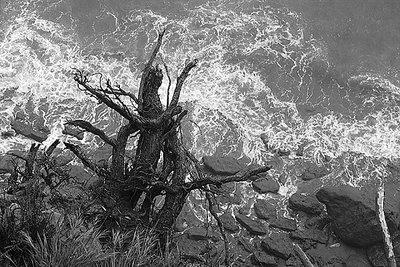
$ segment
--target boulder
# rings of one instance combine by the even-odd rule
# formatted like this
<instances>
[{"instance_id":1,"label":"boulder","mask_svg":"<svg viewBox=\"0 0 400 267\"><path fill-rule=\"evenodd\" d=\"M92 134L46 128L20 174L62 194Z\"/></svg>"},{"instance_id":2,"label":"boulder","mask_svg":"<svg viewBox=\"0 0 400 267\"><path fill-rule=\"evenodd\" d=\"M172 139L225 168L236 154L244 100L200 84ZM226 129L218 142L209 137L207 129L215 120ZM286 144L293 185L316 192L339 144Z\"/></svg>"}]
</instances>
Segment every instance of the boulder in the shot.
<instances>
[{"instance_id":1,"label":"boulder","mask_svg":"<svg viewBox=\"0 0 400 267\"><path fill-rule=\"evenodd\" d=\"M304 195L299 193L295 193L289 198L288 207L296 211L302 211L309 214L316 215L320 214L323 211L324 207L322 203L318 201L318 199L313 195Z\"/></svg>"},{"instance_id":2,"label":"boulder","mask_svg":"<svg viewBox=\"0 0 400 267\"><path fill-rule=\"evenodd\" d=\"M274 181L276 180L272 178L266 179L267 178L262 178L261 179L257 179L257 180L252 182L252 185L255 191L261 194L266 193L276 193L278 192L280 187L277 181Z\"/></svg>"},{"instance_id":3,"label":"boulder","mask_svg":"<svg viewBox=\"0 0 400 267\"><path fill-rule=\"evenodd\" d=\"M356 188L349 186L341 186L337 187L324 187L317 192L316 197L326 205L328 214L331 221L334 233L344 242L350 245L358 247L368 247L382 241L382 235L380 227L380 223L377 218L375 208L375 192L362 191ZM400 217L399 203L397 193L388 189L385 194L384 210L389 230L393 233L398 229Z\"/></svg>"},{"instance_id":4,"label":"boulder","mask_svg":"<svg viewBox=\"0 0 400 267\"><path fill-rule=\"evenodd\" d=\"M259 199L255 202L254 207L254 211L258 218L266 220L273 219L274 219L278 216L277 215L276 207L272 204L266 200L262 199Z\"/></svg>"},{"instance_id":5,"label":"boulder","mask_svg":"<svg viewBox=\"0 0 400 267\"><path fill-rule=\"evenodd\" d=\"M278 233L272 233L270 236L265 238L261 243L261 245L264 251L269 254L272 255L276 256L285 260L289 259L292 254L294 254L293 251L292 246L292 242L286 234Z\"/></svg>"},{"instance_id":6,"label":"boulder","mask_svg":"<svg viewBox=\"0 0 400 267\"><path fill-rule=\"evenodd\" d=\"M272 228L277 228L286 231L295 231L297 228L297 224L295 220L293 219L291 219L282 217L271 221L270 225L268 225Z\"/></svg>"},{"instance_id":7,"label":"boulder","mask_svg":"<svg viewBox=\"0 0 400 267\"><path fill-rule=\"evenodd\" d=\"M267 233L266 229L262 223L258 221L252 219L244 215L240 214L236 214L236 220L246 229L252 234L255 235L264 235Z\"/></svg>"},{"instance_id":8,"label":"boulder","mask_svg":"<svg viewBox=\"0 0 400 267\"><path fill-rule=\"evenodd\" d=\"M241 170L247 167L246 166L246 165L241 163L236 159L232 157L227 156L223 157L213 156L204 156L203 158L203 162L207 170L216 175L233 175L237 173Z\"/></svg>"}]
</instances>

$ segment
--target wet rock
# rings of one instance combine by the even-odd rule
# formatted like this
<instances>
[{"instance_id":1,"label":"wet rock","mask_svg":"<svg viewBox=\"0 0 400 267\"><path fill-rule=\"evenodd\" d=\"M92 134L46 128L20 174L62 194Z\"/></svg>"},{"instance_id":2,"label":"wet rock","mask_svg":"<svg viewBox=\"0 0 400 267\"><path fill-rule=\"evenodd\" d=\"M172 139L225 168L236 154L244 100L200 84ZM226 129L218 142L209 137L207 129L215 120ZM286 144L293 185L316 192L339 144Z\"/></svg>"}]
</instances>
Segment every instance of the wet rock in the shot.
<instances>
[{"instance_id":1,"label":"wet rock","mask_svg":"<svg viewBox=\"0 0 400 267\"><path fill-rule=\"evenodd\" d=\"M266 193L276 193L278 192L280 187L277 181L276 182L273 178L265 179L267 178L262 178L252 182L252 185L255 191L261 194Z\"/></svg>"},{"instance_id":2,"label":"wet rock","mask_svg":"<svg viewBox=\"0 0 400 267\"><path fill-rule=\"evenodd\" d=\"M301 175L300 178L305 181L307 181L320 178L330 173L330 171L324 166L319 166L315 164L311 163L308 163L304 171Z\"/></svg>"},{"instance_id":3,"label":"wet rock","mask_svg":"<svg viewBox=\"0 0 400 267\"><path fill-rule=\"evenodd\" d=\"M82 140L84 137L84 131L77 127L70 125L66 124L62 132L64 134L69 135L75 137L79 140Z\"/></svg>"},{"instance_id":4,"label":"wet rock","mask_svg":"<svg viewBox=\"0 0 400 267\"><path fill-rule=\"evenodd\" d=\"M38 142L42 142L46 140L50 132L49 128L45 127L46 126L38 127L34 127L28 123L23 121L19 119L15 119L11 124L12 129L18 134L22 135L26 137L34 140Z\"/></svg>"},{"instance_id":5,"label":"wet rock","mask_svg":"<svg viewBox=\"0 0 400 267\"><path fill-rule=\"evenodd\" d=\"M318 199L313 195L304 195L299 193L295 193L289 198L288 207L294 210L298 211L302 211L309 214L316 215L320 214L323 210L324 207L322 203L318 201Z\"/></svg>"},{"instance_id":6,"label":"wet rock","mask_svg":"<svg viewBox=\"0 0 400 267\"><path fill-rule=\"evenodd\" d=\"M352 254L354 255L350 255L345 261L343 265L346 267L368 267L372 265L365 259L366 258L359 256L361 255Z\"/></svg>"},{"instance_id":7,"label":"wet rock","mask_svg":"<svg viewBox=\"0 0 400 267\"><path fill-rule=\"evenodd\" d=\"M223 224L225 229L231 232L235 232L239 231L239 227L236 223L236 221L232 215L228 213L226 213L221 216L220 215L220 220L221 220Z\"/></svg>"},{"instance_id":8,"label":"wet rock","mask_svg":"<svg viewBox=\"0 0 400 267\"><path fill-rule=\"evenodd\" d=\"M259 199L255 202L254 207L254 211L258 218L266 220L274 219L278 216L277 215L276 207L272 204L266 200L262 199Z\"/></svg>"},{"instance_id":9,"label":"wet rock","mask_svg":"<svg viewBox=\"0 0 400 267\"><path fill-rule=\"evenodd\" d=\"M270 225L268 225L272 228L276 228L287 231L294 231L297 229L297 225L295 220L294 219L284 218L282 217L271 221Z\"/></svg>"},{"instance_id":10,"label":"wet rock","mask_svg":"<svg viewBox=\"0 0 400 267\"><path fill-rule=\"evenodd\" d=\"M266 253L258 251L256 252L254 252L252 256L252 261L259 266L266 267L273 267L277 266L277 263L274 257L266 254Z\"/></svg>"},{"instance_id":11,"label":"wet rock","mask_svg":"<svg viewBox=\"0 0 400 267\"><path fill-rule=\"evenodd\" d=\"M209 156L204 156L203 158L203 162L205 166L212 174L221 175L233 175L237 173L241 170L247 167L236 159L235 158L226 156L227 157Z\"/></svg>"},{"instance_id":12,"label":"wet rock","mask_svg":"<svg viewBox=\"0 0 400 267\"><path fill-rule=\"evenodd\" d=\"M252 219L244 215L238 214L236 214L235 218L242 226L252 234L255 235L264 235L267 233L266 229L262 223L258 221Z\"/></svg>"},{"instance_id":13,"label":"wet rock","mask_svg":"<svg viewBox=\"0 0 400 267\"><path fill-rule=\"evenodd\" d=\"M272 255L276 256L285 260L289 259L290 257L293 253L292 246L292 242L286 234L278 233L272 233L270 236L265 238L261 243L261 245L264 251L269 254Z\"/></svg>"},{"instance_id":14,"label":"wet rock","mask_svg":"<svg viewBox=\"0 0 400 267\"><path fill-rule=\"evenodd\" d=\"M382 240L382 236L379 222L376 216L375 205L375 192L363 192L356 188L348 186L340 186L338 187L324 187L317 192L316 197L326 205L328 214L331 221L334 233L344 242L350 245L358 247L368 247ZM389 230L393 232L398 228L400 217L400 211L397 192L391 192L387 190L385 196L385 200L384 209Z\"/></svg>"}]
</instances>

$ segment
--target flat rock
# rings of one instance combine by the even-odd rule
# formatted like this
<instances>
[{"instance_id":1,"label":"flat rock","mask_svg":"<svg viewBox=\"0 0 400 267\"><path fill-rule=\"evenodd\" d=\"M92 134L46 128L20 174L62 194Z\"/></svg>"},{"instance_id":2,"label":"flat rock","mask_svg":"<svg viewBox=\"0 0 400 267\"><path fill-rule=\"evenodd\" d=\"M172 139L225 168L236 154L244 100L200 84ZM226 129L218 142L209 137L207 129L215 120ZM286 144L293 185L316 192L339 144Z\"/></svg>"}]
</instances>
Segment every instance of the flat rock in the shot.
<instances>
[{"instance_id":1,"label":"flat rock","mask_svg":"<svg viewBox=\"0 0 400 267\"><path fill-rule=\"evenodd\" d=\"M311 163L308 163L304 171L300 176L301 179L305 181L321 178L326 175L330 173L330 171L324 166L319 166L315 164Z\"/></svg>"},{"instance_id":2,"label":"flat rock","mask_svg":"<svg viewBox=\"0 0 400 267\"><path fill-rule=\"evenodd\" d=\"M272 233L272 234L264 239L261 243L261 245L264 251L269 254L272 255L276 256L285 260L289 259L290 257L293 253L292 246L292 242L288 237L286 234L278 233Z\"/></svg>"},{"instance_id":3,"label":"flat rock","mask_svg":"<svg viewBox=\"0 0 400 267\"><path fill-rule=\"evenodd\" d=\"M262 194L265 193L276 193L278 192L280 187L279 183L272 178L266 179L267 178L262 178L261 179L257 179L257 180L252 182L252 185L255 191Z\"/></svg>"},{"instance_id":4,"label":"flat rock","mask_svg":"<svg viewBox=\"0 0 400 267\"><path fill-rule=\"evenodd\" d=\"M252 234L255 235L264 235L267 233L266 229L262 223L258 221L252 219L244 215L240 214L236 214L235 217L238 222L247 230Z\"/></svg>"},{"instance_id":5,"label":"flat rock","mask_svg":"<svg viewBox=\"0 0 400 267\"><path fill-rule=\"evenodd\" d=\"M236 221L232 215L228 213L226 213L219 217L223 224L225 229L231 232L235 232L239 231L239 227L236 222Z\"/></svg>"},{"instance_id":6,"label":"flat rock","mask_svg":"<svg viewBox=\"0 0 400 267\"><path fill-rule=\"evenodd\" d=\"M290 233L290 238L299 240L304 241L310 241L323 244L326 244L328 240L328 236L322 231L315 229L306 229L304 230L297 230Z\"/></svg>"},{"instance_id":7,"label":"flat rock","mask_svg":"<svg viewBox=\"0 0 400 267\"><path fill-rule=\"evenodd\" d=\"M338 187L324 187L317 192L316 197L326 205L328 214L331 221L334 233L344 242L350 245L358 247L368 247L383 240L379 222L376 216L375 206L375 192L366 192L350 186L340 186ZM393 191L388 187L385 193L384 211L389 229L392 233L398 229L400 218L400 204L398 200L399 196L397 191Z\"/></svg>"},{"instance_id":8,"label":"flat rock","mask_svg":"<svg viewBox=\"0 0 400 267\"><path fill-rule=\"evenodd\" d=\"M42 142L46 140L50 132L49 128L45 127L46 126L38 127L34 127L28 123L23 121L19 119L15 119L11 124L12 129L18 134L22 135L30 139L34 140L38 142Z\"/></svg>"},{"instance_id":9,"label":"flat rock","mask_svg":"<svg viewBox=\"0 0 400 267\"><path fill-rule=\"evenodd\" d=\"M273 267L277 266L277 263L274 257L265 253L266 252L259 251L257 251L253 253L252 258L253 262L258 265L260 265L263 267Z\"/></svg>"},{"instance_id":10,"label":"flat rock","mask_svg":"<svg viewBox=\"0 0 400 267\"><path fill-rule=\"evenodd\" d=\"M269 225L272 228L276 228L287 231L295 231L297 228L297 224L295 220L293 219L291 219L282 217L271 221Z\"/></svg>"},{"instance_id":11,"label":"flat rock","mask_svg":"<svg viewBox=\"0 0 400 267\"><path fill-rule=\"evenodd\" d=\"M274 219L278 216L277 215L276 207L272 204L266 200L262 199L259 199L255 202L254 207L254 211L258 218L266 220Z\"/></svg>"},{"instance_id":12,"label":"flat rock","mask_svg":"<svg viewBox=\"0 0 400 267\"><path fill-rule=\"evenodd\" d=\"M198 241L199 240L206 240L210 239L212 234L206 229L202 227L195 227L190 229L186 232L189 239Z\"/></svg>"},{"instance_id":13,"label":"flat rock","mask_svg":"<svg viewBox=\"0 0 400 267\"><path fill-rule=\"evenodd\" d=\"M323 211L324 207L322 203L318 201L318 199L313 195L304 195L300 193L295 193L289 198L288 207L294 210L298 211L302 211L309 214L316 215L320 214Z\"/></svg>"},{"instance_id":14,"label":"flat rock","mask_svg":"<svg viewBox=\"0 0 400 267\"><path fill-rule=\"evenodd\" d=\"M232 157L226 156L222 157L214 156L204 156L203 158L203 162L205 166L212 174L221 175L233 175L237 173L241 170L247 167L236 159Z\"/></svg>"}]
</instances>

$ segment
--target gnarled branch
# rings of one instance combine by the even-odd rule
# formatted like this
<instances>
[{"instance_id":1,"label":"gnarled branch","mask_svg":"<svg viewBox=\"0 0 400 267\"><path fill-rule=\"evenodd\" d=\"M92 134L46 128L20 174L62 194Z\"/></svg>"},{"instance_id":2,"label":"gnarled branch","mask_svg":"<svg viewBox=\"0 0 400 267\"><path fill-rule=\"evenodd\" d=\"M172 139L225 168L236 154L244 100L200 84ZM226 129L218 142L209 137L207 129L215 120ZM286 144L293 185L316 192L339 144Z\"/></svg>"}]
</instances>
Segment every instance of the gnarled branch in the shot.
<instances>
[{"instance_id":1,"label":"gnarled branch","mask_svg":"<svg viewBox=\"0 0 400 267\"><path fill-rule=\"evenodd\" d=\"M115 140L113 140L106 135L105 132L97 128L89 122L82 120L72 120L74 121L69 121L65 124L76 126L81 128L99 137L106 143L112 146L115 146Z\"/></svg>"},{"instance_id":2,"label":"gnarled branch","mask_svg":"<svg viewBox=\"0 0 400 267\"><path fill-rule=\"evenodd\" d=\"M198 189L202 188L207 185L213 185L220 186L223 184L231 182L253 181L259 178L255 175L266 172L272 168L271 166L265 166L256 169L250 170L241 175L239 175L241 174L224 177L218 179L210 178L206 178L199 180L188 182L182 185L182 187L186 190L191 190Z\"/></svg>"},{"instance_id":3,"label":"gnarled branch","mask_svg":"<svg viewBox=\"0 0 400 267\"><path fill-rule=\"evenodd\" d=\"M175 107L177 106L182 88L183 85L191 70L192 69L197 66L198 61L199 60L195 59L191 61L184 67L184 68L180 75L177 79L177 83L171 100L170 107L174 108Z\"/></svg>"},{"instance_id":4,"label":"gnarled branch","mask_svg":"<svg viewBox=\"0 0 400 267\"><path fill-rule=\"evenodd\" d=\"M109 171L104 168L99 166L87 157L80 147L76 145L70 143L64 142L65 147L75 154L81 161L83 164L97 174L98 176L105 177L109 176Z\"/></svg>"}]
</instances>

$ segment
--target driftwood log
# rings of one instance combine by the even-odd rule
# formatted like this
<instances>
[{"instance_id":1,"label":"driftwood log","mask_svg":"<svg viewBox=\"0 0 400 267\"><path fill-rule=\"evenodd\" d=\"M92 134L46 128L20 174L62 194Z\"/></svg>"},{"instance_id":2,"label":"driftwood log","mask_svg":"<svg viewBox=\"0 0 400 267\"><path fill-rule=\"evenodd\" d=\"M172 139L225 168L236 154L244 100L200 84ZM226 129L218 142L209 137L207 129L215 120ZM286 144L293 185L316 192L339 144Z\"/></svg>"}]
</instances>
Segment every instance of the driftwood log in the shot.
<instances>
[{"instance_id":1,"label":"driftwood log","mask_svg":"<svg viewBox=\"0 0 400 267\"><path fill-rule=\"evenodd\" d=\"M124 118L125 124L117 129L115 137L110 137L102 130L83 120L74 120L67 123L97 136L105 143L112 147L111 163L107 166L101 166L92 161L79 144L65 143L66 148L73 152L79 158L83 164L104 179L105 195L113 201L103 202L108 204L107 209L117 211L126 218L139 219L140 223L153 228L158 232L163 247L178 216L181 211L188 195L192 190L205 189L209 186L220 186L225 183L255 179L257 174L268 171L270 166L250 170L237 175L216 179L203 175L198 161L182 144L179 128L182 120L188 112L179 105L179 100L185 80L198 63L196 59L189 61L184 67L177 79L169 102L169 91L171 84L168 68L162 59L165 71L169 81L167 106L162 105L158 92L163 80L163 71L159 65L154 65L161 46L164 34L163 30L158 36L158 40L143 71L137 96L123 89L118 84L114 86L109 79L104 81L101 75L98 82L91 82L92 75L81 70L75 69L74 78L79 88L106 105ZM134 159L127 159L126 154L126 148L132 135L138 135L138 139ZM163 197L162 207L155 207L155 198ZM213 215L217 216L214 207L217 203L210 202L210 208Z\"/></svg>"}]
</instances>

